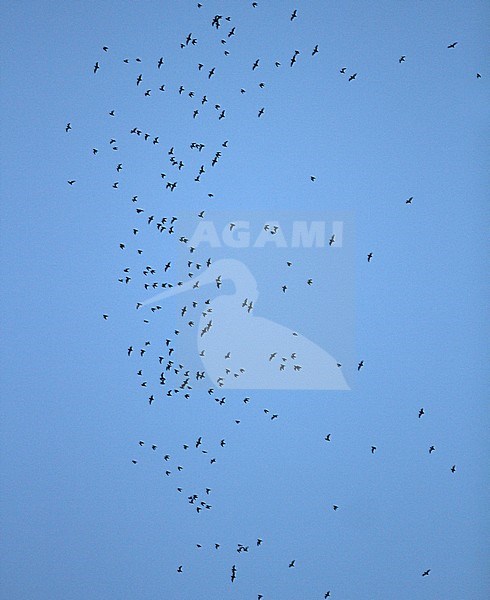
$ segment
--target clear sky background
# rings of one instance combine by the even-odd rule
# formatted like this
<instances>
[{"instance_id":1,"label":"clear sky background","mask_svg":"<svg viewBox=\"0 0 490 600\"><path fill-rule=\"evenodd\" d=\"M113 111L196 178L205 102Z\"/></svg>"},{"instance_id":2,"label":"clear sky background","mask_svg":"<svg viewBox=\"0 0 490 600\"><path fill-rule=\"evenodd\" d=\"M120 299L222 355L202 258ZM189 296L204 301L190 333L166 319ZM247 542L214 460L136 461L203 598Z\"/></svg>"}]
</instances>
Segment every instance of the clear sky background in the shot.
<instances>
[{"instance_id":1,"label":"clear sky background","mask_svg":"<svg viewBox=\"0 0 490 600\"><path fill-rule=\"evenodd\" d=\"M2 18L1 166L2 332L2 486L1 597L9 600L214 599L315 600L330 590L332 599L481 599L489 597L488 558L488 329L484 262L488 254L488 5L483 2L384 2L259 1L255 10L249 0L189 2L66 2L5 3ZM241 217L258 212L302 218L320 214L337 215L350 227L346 330L355 332L341 360L352 391L226 391L222 407L197 384L190 399L161 396L155 355L176 327L186 328L178 312L192 297L177 297L154 316L133 310L144 297L142 264L160 269L169 260L177 261L173 239L146 226L146 216L179 216L179 230L191 233L200 210ZM257 313L294 328L323 347L332 317L326 297L336 291L322 271L321 258L281 251L269 259L253 258L261 293ZM198 514L186 498L207 488L212 509ZM167 151L171 146L186 165L180 173L169 164ZM134 126L159 138L159 146L129 133ZM217 31L210 26L215 13L232 18ZM136 354L150 339L152 366ZM141 388L137 370L148 369L148 389ZM160 173L179 184L174 192L165 189ZM202 156L188 148L191 141L206 143ZM128 266L134 279L128 285L117 282ZM192 179L203 162L207 171L198 185ZM198 45L179 48L190 31ZM223 153L215 168L209 164L216 149ZM177 360L194 360L182 345ZM301 52L293 69L288 62L295 50ZM200 435L208 455L194 448ZM248 553L236 553L238 543L251 546ZM230 583L231 565L237 566L237 581ZM227 111L220 121L214 103ZM160 401L147 404L153 390ZM281 295L286 276L290 290Z\"/></svg>"}]
</instances>

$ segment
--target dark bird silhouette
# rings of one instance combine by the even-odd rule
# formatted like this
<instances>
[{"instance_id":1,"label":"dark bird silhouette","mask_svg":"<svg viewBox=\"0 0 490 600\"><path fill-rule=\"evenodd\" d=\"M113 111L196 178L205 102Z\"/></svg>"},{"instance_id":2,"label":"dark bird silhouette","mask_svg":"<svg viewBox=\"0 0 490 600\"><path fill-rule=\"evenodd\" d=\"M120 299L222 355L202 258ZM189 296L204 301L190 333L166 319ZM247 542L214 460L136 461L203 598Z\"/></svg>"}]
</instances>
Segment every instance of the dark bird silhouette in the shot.
<instances>
[{"instance_id":1,"label":"dark bird silhouette","mask_svg":"<svg viewBox=\"0 0 490 600\"><path fill-rule=\"evenodd\" d=\"M214 75L215 71L215 67L214 67L209 71L208 75L208 79L209 79Z\"/></svg>"},{"instance_id":2,"label":"dark bird silhouette","mask_svg":"<svg viewBox=\"0 0 490 600\"><path fill-rule=\"evenodd\" d=\"M252 70L256 70L254 69L258 68L260 59L257 59L253 65L252 68Z\"/></svg>"},{"instance_id":3,"label":"dark bird silhouette","mask_svg":"<svg viewBox=\"0 0 490 600\"><path fill-rule=\"evenodd\" d=\"M96 62L94 66L94 74L98 71L100 67L98 62Z\"/></svg>"},{"instance_id":4,"label":"dark bird silhouette","mask_svg":"<svg viewBox=\"0 0 490 600\"><path fill-rule=\"evenodd\" d=\"M339 507L337 505L333 505L333 509L334 511L338 510Z\"/></svg>"},{"instance_id":5,"label":"dark bird silhouette","mask_svg":"<svg viewBox=\"0 0 490 600\"><path fill-rule=\"evenodd\" d=\"M476 73L476 78L481 78L481 74L480 73Z\"/></svg>"},{"instance_id":6,"label":"dark bird silhouette","mask_svg":"<svg viewBox=\"0 0 490 600\"><path fill-rule=\"evenodd\" d=\"M180 565L177 570L178 573L182 573L183 566L181 565Z\"/></svg>"},{"instance_id":7,"label":"dark bird silhouette","mask_svg":"<svg viewBox=\"0 0 490 600\"><path fill-rule=\"evenodd\" d=\"M446 47L449 49L451 49L455 48L458 43L457 41L455 42L454 42Z\"/></svg>"},{"instance_id":8,"label":"dark bird silhouette","mask_svg":"<svg viewBox=\"0 0 490 600\"><path fill-rule=\"evenodd\" d=\"M422 418L420 417L425 414L424 410L422 407L419 411L418 416L418 418Z\"/></svg>"},{"instance_id":9,"label":"dark bird silhouette","mask_svg":"<svg viewBox=\"0 0 490 600\"><path fill-rule=\"evenodd\" d=\"M329 442L331 441L330 437L331 439L331 434L330 433L324 438L325 440L325 441Z\"/></svg>"},{"instance_id":10,"label":"dark bird silhouette","mask_svg":"<svg viewBox=\"0 0 490 600\"><path fill-rule=\"evenodd\" d=\"M435 451L435 448L432 444L429 449L429 454L430 454Z\"/></svg>"},{"instance_id":11,"label":"dark bird silhouette","mask_svg":"<svg viewBox=\"0 0 490 600\"><path fill-rule=\"evenodd\" d=\"M456 465L453 465L451 468L451 472L454 473L456 470Z\"/></svg>"},{"instance_id":12,"label":"dark bird silhouette","mask_svg":"<svg viewBox=\"0 0 490 600\"><path fill-rule=\"evenodd\" d=\"M370 262L373 256L373 254L371 251L367 256L367 261Z\"/></svg>"},{"instance_id":13,"label":"dark bird silhouette","mask_svg":"<svg viewBox=\"0 0 490 600\"><path fill-rule=\"evenodd\" d=\"M295 560L292 560L289 564L289 568L291 568L295 567Z\"/></svg>"},{"instance_id":14,"label":"dark bird silhouette","mask_svg":"<svg viewBox=\"0 0 490 600\"><path fill-rule=\"evenodd\" d=\"M75 180L68 180L68 184L71 185L72 185L77 181Z\"/></svg>"},{"instance_id":15,"label":"dark bird silhouette","mask_svg":"<svg viewBox=\"0 0 490 600\"><path fill-rule=\"evenodd\" d=\"M258 115L259 119L264 113L264 107L263 107L259 110Z\"/></svg>"},{"instance_id":16,"label":"dark bird silhouette","mask_svg":"<svg viewBox=\"0 0 490 600\"><path fill-rule=\"evenodd\" d=\"M160 69L164 62L164 61L163 57L160 57L157 64L157 68Z\"/></svg>"},{"instance_id":17,"label":"dark bird silhouette","mask_svg":"<svg viewBox=\"0 0 490 600\"><path fill-rule=\"evenodd\" d=\"M429 569L427 570L422 573L422 576L428 576L431 570L432 569Z\"/></svg>"},{"instance_id":18,"label":"dark bird silhouette","mask_svg":"<svg viewBox=\"0 0 490 600\"><path fill-rule=\"evenodd\" d=\"M412 204L413 197L411 197L409 198L404 202L407 204Z\"/></svg>"},{"instance_id":19,"label":"dark bird silhouette","mask_svg":"<svg viewBox=\"0 0 490 600\"><path fill-rule=\"evenodd\" d=\"M360 371L360 370L364 365L364 363L362 359L358 364L358 369L356 370Z\"/></svg>"},{"instance_id":20,"label":"dark bird silhouette","mask_svg":"<svg viewBox=\"0 0 490 600\"><path fill-rule=\"evenodd\" d=\"M357 75L357 73L352 74L349 78L349 82L355 79Z\"/></svg>"},{"instance_id":21,"label":"dark bird silhouette","mask_svg":"<svg viewBox=\"0 0 490 600\"><path fill-rule=\"evenodd\" d=\"M67 123L66 128L65 126L65 131L67 132L72 129L71 124L72 123Z\"/></svg>"},{"instance_id":22,"label":"dark bird silhouette","mask_svg":"<svg viewBox=\"0 0 490 600\"><path fill-rule=\"evenodd\" d=\"M108 315L106 314L101 315L103 316L104 320L107 320L108 319Z\"/></svg>"},{"instance_id":23,"label":"dark bird silhouette","mask_svg":"<svg viewBox=\"0 0 490 600\"><path fill-rule=\"evenodd\" d=\"M341 74L345 74L346 72L346 67L343 67L340 71Z\"/></svg>"},{"instance_id":24,"label":"dark bird silhouette","mask_svg":"<svg viewBox=\"0 0 490 600\"><path fill-rule=\"evenodd\" d=\"M313 56L317 53L319 52L318 47L318 45L316 45L313 50L312 52L312 56Z\"/></svg>"},{"instance_id":25,"label":"dark bird silhouette","mask_svg":"<svg viewBox=\"0 0 490 600\"><path fill-rule=\"evenodd\" d=\"M142 81L142 74L139 74L136 81L136 85L139 86L139 85Z\"/></svg>"},{"instance_id":26,"label":"dark bird silhouette","mask_svg":"<svg viewBox=\"0 0 490 600\"><path fill-rule=\"evenodd\" d=\"M292 14L291 13L290 20L293 21L297 16L297 10L295 9Z\"/></svg>"},{"instance_id":27,"label":"dark bird silhouette","mask_svg":"<svg viewBox=\"0 0 490 600\"><path fill-rule=\"evenodd\" d=\"M399 59L399 63L405 62L405 58L406 58L403 54Z\"/></svg>"},{"instance_id":28,"label":"dark bird silhouette","mask_svg":"<svg viewBox=\"0 0 490 600\"><path fill-rule=\"evenodd\" d=\"M372 454L374 454L377 448L375 446L371 446L371 450Z\"/></svg>"}]
</instances>

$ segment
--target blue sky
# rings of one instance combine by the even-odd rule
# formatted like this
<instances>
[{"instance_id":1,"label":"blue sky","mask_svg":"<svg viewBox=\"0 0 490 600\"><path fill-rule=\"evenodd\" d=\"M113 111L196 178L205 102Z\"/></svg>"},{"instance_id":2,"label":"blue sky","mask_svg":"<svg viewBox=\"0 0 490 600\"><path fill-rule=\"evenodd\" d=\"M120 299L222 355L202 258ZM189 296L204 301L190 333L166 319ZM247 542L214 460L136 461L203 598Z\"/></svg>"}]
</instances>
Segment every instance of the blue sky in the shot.
<instances>
[{"instance_id":1,"label":"blue sky","mask_svg":"<svg viewBox=\"0 0 490 600\"><path fill-rule=\"evenodd\" d=\"M162 598L317 599L330 590L332 599L488 598L488 492L484 485L488 448L488 352L484 258L488 252L488 7L482 2L281 2L229 1L175 2L18 2L5 6L2 27L2 279L3 283L2 406L2 597L17 600ZM135 304L149 297L141 271L147 264L159 270L172 259L172 281L186 277L187 247L145 225L147 216L177 218L178 233L192 234L201 209L223 224L234 219L293 221L318 217L345 223L345 249L250 251L243 259L251 267L261 292L256 314L294 329L323 348L334 338L351 390L225 390L226 404L219 406L204 384L195 385L189 399L161 395L156 357L177 326L183 330L175 360L199 364L180 308L194 297L177 295L157 313L135 312ZM186 498L196 492L213 507L198 514ZM171 146L186 165L180 172L169 164L167 153ZM232 18L217 31L210 26L215 13ZM135 127L151 134L150 142L128 132ZM190 31L198 45L179 48ZM207 170L198 184L192 179L203 162ZM188 147L193 140L207 145L202 154ZM212 259L237 256L222 247ZM140 387L139 368L148 376L148 388ZM130 268L132 281L122 285L123 268ZM209 166L215 151L223 152L216 167ZM207 456L193 446L200 435ZM236 553L238 543L251 546L248 553ZM237 566L237 580L230 583L231 565ZM220 43L233 25L237 35ZM288 62L296 49L300 52L292 69ZM179 180L173 193L163 183ZM158 402L148 406L150 393L158 394ZM137 354L151 340L146 358Z\"/></svg>"}]
</instances>

